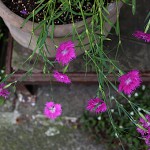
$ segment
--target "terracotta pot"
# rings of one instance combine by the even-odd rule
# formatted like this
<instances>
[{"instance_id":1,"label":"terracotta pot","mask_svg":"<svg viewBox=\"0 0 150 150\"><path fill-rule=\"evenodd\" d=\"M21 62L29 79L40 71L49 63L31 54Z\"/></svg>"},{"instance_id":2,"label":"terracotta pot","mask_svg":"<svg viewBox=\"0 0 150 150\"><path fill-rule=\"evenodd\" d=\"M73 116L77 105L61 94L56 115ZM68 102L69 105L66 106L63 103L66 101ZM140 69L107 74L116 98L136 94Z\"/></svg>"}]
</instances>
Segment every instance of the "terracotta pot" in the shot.
<instances>
[{"instance_id":1,"label":"terracotta pot","mask_svg":"<svg viewBox=\"0 0 150 150\"><path fill-rule=\"evenodd\" d=\"M32 37L32 32L33 22L29 21L25 24L23 28L20 28L24 20L23 18L17 15L10 10L5 6L1 0L0 1L0 15L3 19L13 37L17 42L23 46L32 50L33 50L36 48L37 44L37 40L38 36L41 31L41 29L35 31L34 37L33 35ZM64 41L71 40L72 38L73 28L73 24L66 24L64 25L56 25L54 31L54 39L52 40L48 34L48 36L46 40L46 44L48 45L48 49L49 53L46 52L48 57L55 57L56 50L55 49L55 45L59 45L60 43ZM110 15L109 14L108 18L113 24L116 22L116 3L110 3L108 7L108 11ZM74 24L79 34L85 29L83 20ZM111 26L107 23L106 22L104 26L105 32L105 36L107 36L107 35L111 29ZM80 47L76 48L77 55L83 53L83 49L82 51ZM87 36L83 41L84 44L89 44ZM119 1L118 6L119 11L123 3ZM89 18L88 17L87 22L88 24L91 20L91 18ZM34 27L36 27L38 24L39 23L34 23ZM75 45L78 45L78 41L75 40ZM49 29L49 32L51 32L51 26ZM88 46L84 47L88 49ZM36 53L38 53L38 50L36 50ZM71 36L66 36L69 34Z\"/></svg>"}]
</instances>

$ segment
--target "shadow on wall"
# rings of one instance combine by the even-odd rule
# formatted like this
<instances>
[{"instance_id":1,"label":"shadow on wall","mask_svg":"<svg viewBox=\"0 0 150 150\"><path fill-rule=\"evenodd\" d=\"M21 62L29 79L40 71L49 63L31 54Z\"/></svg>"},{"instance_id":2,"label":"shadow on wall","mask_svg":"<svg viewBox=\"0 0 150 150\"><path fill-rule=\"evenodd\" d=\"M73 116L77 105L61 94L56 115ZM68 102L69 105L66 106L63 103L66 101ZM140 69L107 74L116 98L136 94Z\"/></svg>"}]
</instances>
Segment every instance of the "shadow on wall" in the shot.
<instances>
[{"instance_id":1,"label":"shadow on wall","mask_svg":"<svg viewBox=\"0 0 150 150\"><path fill-rule=\"evenodd\" d=\"M4 65L5 61L5 57L3 57L7 54L5 53L6 51L5 50L7 46L7 40L8 34L8 30L4 23L2 19L0 17L0 69L3 68L5 64Z\"/></svg>"}]
</instances>

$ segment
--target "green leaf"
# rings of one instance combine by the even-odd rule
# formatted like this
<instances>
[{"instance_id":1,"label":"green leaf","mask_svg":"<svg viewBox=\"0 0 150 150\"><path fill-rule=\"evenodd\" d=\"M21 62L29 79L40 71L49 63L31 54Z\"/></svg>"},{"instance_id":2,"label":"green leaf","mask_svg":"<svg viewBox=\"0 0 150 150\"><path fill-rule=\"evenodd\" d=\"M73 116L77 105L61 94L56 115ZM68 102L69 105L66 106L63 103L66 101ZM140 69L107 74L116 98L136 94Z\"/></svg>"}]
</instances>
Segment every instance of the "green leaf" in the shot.
<instances>
[{"instance_id":1,"label":"green leaf","mask_svg":"<svg viewBox=\"0 0 150 150\"><path fill-rule=\"evenodd\" d=\"M138 124L135 125L143 130L146 131L147 131L144 127Z\"/></svg>"},{"instance_id":2,"label":"green leaf","mask_svg":"<svg viewBox=\"0 0 150 150\"><path fill-rule=\"evenodd\" d=\"M11 87L13 88L13 92L16 92L16 87L15 86Z\"/></svg>"},{"instance_id":3,"label":"green leaf","mask_svg":"<svg viewBox=\"0 0 150 150\"><path fill-rule=\"evenodd\" d=\"M136 9L136 0L132 0L132 11L133 15L135 15Z\"/></svg>"},{"instance_id":4,"label":"green leaf","mask_svg":"<svg viewBox=\"0 0 150 150\"><path fill-rule=\"evenodd\" d=\"M5 100L5 98L1 96L0 97L0 105L3 105Z\"/></svg>"}]
</instances>

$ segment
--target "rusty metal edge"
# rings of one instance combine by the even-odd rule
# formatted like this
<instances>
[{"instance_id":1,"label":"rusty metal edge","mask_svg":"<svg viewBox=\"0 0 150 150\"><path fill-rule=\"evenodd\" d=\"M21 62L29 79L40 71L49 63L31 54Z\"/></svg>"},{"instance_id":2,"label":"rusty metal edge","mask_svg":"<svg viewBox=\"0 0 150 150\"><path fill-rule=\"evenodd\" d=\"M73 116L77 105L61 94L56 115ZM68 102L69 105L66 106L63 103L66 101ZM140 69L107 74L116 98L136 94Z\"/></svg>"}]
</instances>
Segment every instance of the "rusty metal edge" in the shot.
<instances>
[{"instance_id":1,"label":"rusty metal edge","mask_svg":"<svg viewBox=\"0 0 150 150\"><path fill-rule=\"evenodd\" d=\"M42 84L48 84L52 83L57 82L52 76L52 74L48 75L38 74L32 74L32 75L25 78L25 79L19 81L27 84L31 83L34 84L44 83ZM71 80L72 82L89 83L93 83L91 82L95 83L98 82L96 73L85 73L87 74L83 73L67 73L67 74ZM17 81L22 78L23 74L19 74L17 73L15 74L7 80L10 82L15 81ZM141 72L141 77L143 82L150 82L150 72L148 73L144 73L146 72L142 73ZM114 76L110 74L108 77L109 80L113 82L117 81L114 77Z\"/></svg>"},{"instance_id":2,"label":"rusty metal edge","mask_svg":"<svg viewBox=\"0 0 150 150\"><path fill-rule=\"evenodd\" d=\"M8 43L6 52L6 56L5 63L6 69L5 70L6 74L10 74L11 72L11 67L12 53L13 43L13 39L10 33L9 34L8 39Z\"/></svg>"},{"instance_id":3,"label":"rusty metal edge","mask_svg":"<svg viewBox=\"0 0 150 150\"><path fill-rule=\"evenodd\" d=\"M32 75L25 78L23 80L20 80L22 78L25 72L17 72L11 76L6 80L9 82L18 81L19 79L21 83L28 84L44 84L57 83L57 82L52 76L52 74L47 74L45 75L41 73L33 73ZM96 73L84 73L77 72L73 73L67 73L67 74L70 78L72 82L88 83L92 83L98 82ZM10 74L12 70L11 65L12 54L13 44L13 39L10 33L9 36L7 49L6 58L6 74ZM147 72L141 72L141 75L143 82L150 82L150 71L145 71ZM108 77L109 80L113 82L117 81L111 73Z\"/></svg>"}]
</instances>

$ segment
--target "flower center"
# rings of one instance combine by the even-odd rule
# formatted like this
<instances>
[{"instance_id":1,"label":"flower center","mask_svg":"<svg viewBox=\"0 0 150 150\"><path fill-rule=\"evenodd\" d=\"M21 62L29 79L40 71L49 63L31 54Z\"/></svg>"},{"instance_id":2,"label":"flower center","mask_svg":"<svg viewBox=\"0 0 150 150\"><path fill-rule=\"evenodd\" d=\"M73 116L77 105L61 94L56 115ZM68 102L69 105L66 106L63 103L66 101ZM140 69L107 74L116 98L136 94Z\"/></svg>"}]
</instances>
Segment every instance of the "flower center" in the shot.
<instances>
[{"instance_id":1,"label":"flower center","mask_svg":"<svg viewBox=\"0 0 150 150\"><path fill-rule=\"evenodd\" d=\"M95 103L94 111L95 110L103 103L100 102L99 102Z\"/></svg>"},{"instance_id":2,"label":"flower center","mask_svg":"<svg viewBox=\"0 0 150 150\"><path fill-rule=\"evenodd\" d=\"M54 106L50 108L49 109L51 113L55 113L56 109Z\"/></svg>"},{"instance_id":3,"label":"flower center","mask_svg":"<svg viewBox=\"0 0 150 150\"><path fill-rule=\"evenodd\" d=\"M68 52L66 49L61 52L63 56L67 54Z\"/></svg>"},{"instance_id":4,"label":"flower center","mask_svg":"<svg viewBox=\"0 0 150 150\"><path fill-rule=\"evenodd\" d=\"M61 75L60 78L63 79L64 79L64 76Z\"/></svg>"},{"instance_id":5,"label":"flower center","mask_svg":"<svg viewBox=\"0 0 150 150\"><path fill-rule=\"evenodd\" d=\"M147 122L147 125L150 126L150 122Z\"/></svg>"},{"instance_id":6,"label":"flower center","mask_svg":"<svg viewBox=\"0 0 150 150\"><path fill-rule=\"evenodd\" d=\"M125 82L127 85L131 83L132 81L129 77Z\"/></svg>"}]
</instances>

